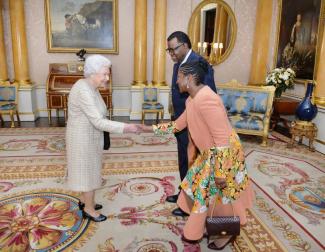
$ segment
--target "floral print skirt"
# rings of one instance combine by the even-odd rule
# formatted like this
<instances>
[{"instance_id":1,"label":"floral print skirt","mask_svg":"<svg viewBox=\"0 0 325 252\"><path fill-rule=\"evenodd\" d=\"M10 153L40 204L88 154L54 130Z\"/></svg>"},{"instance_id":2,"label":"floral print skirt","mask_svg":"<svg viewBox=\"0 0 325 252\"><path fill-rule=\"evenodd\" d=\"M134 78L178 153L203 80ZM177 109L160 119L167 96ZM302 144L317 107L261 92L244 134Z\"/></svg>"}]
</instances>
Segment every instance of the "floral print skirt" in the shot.
<instances>
[{"instance_id":1,"label":"floral print skirt","mask_svg":"<svg viewBox=\"0 0 325 252\"><path fill-rule=\"evenodd\" d=\"M194 202L192 210L192 213L201 213L206 212L211 200L216 199L217 203L227 204L232 202L239 198L241 191L245 190L249 181L246 168L244 152L237 133L233 129L229 142L229 146L221 147L214 147L199 153L191 167L189 169L186 176L182 182L181 187L184 191ZM227 185L224 189L218 189L215 184L215 178L218 177L225 178Z\"/></svg>"}]
</instances>

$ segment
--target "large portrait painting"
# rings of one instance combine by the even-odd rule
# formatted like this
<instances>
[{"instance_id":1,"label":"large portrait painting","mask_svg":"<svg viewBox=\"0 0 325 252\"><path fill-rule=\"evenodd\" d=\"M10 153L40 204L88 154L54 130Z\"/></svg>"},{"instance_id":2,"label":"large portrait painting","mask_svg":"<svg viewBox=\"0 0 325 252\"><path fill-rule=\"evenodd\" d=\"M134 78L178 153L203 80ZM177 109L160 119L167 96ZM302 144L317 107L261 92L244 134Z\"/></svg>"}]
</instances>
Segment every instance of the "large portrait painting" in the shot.
<instances>
[{"instance_id":1,"label":"large portrait painting","mask_svg":"<svg viewBox=\"0 0 325 252\"><path fill-rule=\"evenodd\" d=\"M88 52L93 53L118 53L118 49L117 2L119 0L45 0L46 23L48 51L51 52L76 52L83 48Z\"/></svg>"},{"instance_id":2,"label":"large portrait painting","mask_svg":"<svg viewBox=\"0 0 325 252\"><path fill-rule=\"evenodd\" d=\"M304 80L313 80L318 34L318 30L321 6L321 0L280 0L280 10L278 32L278 41L276 59L276 67L291 67L296 73L296 78Z\"/></svg>"}]
</instances>

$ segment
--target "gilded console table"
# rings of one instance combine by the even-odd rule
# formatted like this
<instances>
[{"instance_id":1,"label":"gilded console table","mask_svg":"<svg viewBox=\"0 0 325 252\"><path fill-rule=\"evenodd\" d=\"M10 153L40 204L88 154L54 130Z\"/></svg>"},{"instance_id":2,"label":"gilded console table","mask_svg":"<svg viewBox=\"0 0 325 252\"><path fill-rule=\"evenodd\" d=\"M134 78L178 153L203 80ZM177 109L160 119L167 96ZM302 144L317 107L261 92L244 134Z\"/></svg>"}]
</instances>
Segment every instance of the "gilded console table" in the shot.
<instances>
[{"instance_id":1,"label":"gilded console table","mask_svg":"<svg viewBox=\"0 0 325 252\"><path fill-rule=\"evenodd\" d=\"M291 140L289 144L288 143L288 147L293 147L295 142L295 138L298 137L299 137L299 144L303 143L302 142L303 137L305 137L309 139L309 148L311 151L315 151L315 149L313 146L313 142L317 135L317 127L314 123L305 121L299 121L299 120L291 123L290 133L292 134Z\"/></svg>"}]
</instances>

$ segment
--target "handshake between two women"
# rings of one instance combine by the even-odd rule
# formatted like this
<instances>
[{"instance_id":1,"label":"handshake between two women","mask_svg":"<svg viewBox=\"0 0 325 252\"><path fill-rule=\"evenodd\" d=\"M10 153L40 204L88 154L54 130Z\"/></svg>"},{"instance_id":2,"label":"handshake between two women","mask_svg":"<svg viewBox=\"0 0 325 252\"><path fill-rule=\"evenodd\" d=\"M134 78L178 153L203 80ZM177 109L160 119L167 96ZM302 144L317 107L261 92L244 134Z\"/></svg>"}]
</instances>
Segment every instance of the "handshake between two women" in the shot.
<instances>
[{"instance_id":1,"label":"handshake between two women","mask_svg":"<svg viewBox=\"0 0 325 252\"><path fill-rule=\"evenodd\" d=\"M138 134L143 133L148 133L153 132L153 127L151 126L139 124L125 124L124 128L123 133L134 133Z\"/></svg>"}]
</instances>

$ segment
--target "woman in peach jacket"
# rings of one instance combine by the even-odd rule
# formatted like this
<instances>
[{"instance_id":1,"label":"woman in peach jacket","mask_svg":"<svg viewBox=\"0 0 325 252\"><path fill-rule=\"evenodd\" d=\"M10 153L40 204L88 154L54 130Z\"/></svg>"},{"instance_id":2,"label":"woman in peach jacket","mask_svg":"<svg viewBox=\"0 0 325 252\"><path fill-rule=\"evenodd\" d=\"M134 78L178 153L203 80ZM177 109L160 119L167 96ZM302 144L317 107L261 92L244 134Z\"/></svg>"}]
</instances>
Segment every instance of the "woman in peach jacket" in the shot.
<instances>
[{"instance_id":1,"label":"woman in peach jacket","mask_svg":"<svg viewBox=\"0 0 325 252\"><path fill-rule=\"evenodd\" d=\"M205 232L205 221L207 216L210 215L215 203L213 216L231 216L234 214L239 216L242 225L247 222L245 210L252 206L254 195L247 173L244 153L238 136L232 127L228 119L226 111L222 101L218 94L214 93L208 86L201 84L201 80L206 68L204 62L192 62L181 65L179 70L177 83L181 92L188 92L190 95L186 102L186 109L182 115L175 121L167 124L160 124L153 126L155 134L159 134L173 133L181 130L187 127L189 131L190 135L189 158L192 162L185 178L181 183L182 190L179 196L177 203L183 211L190 214L183 230L183 240L191 241L200 240ZM234 237L227 237L216 239L209 247L216 250L223 249Z\"/></svg>"}]
</instances>

